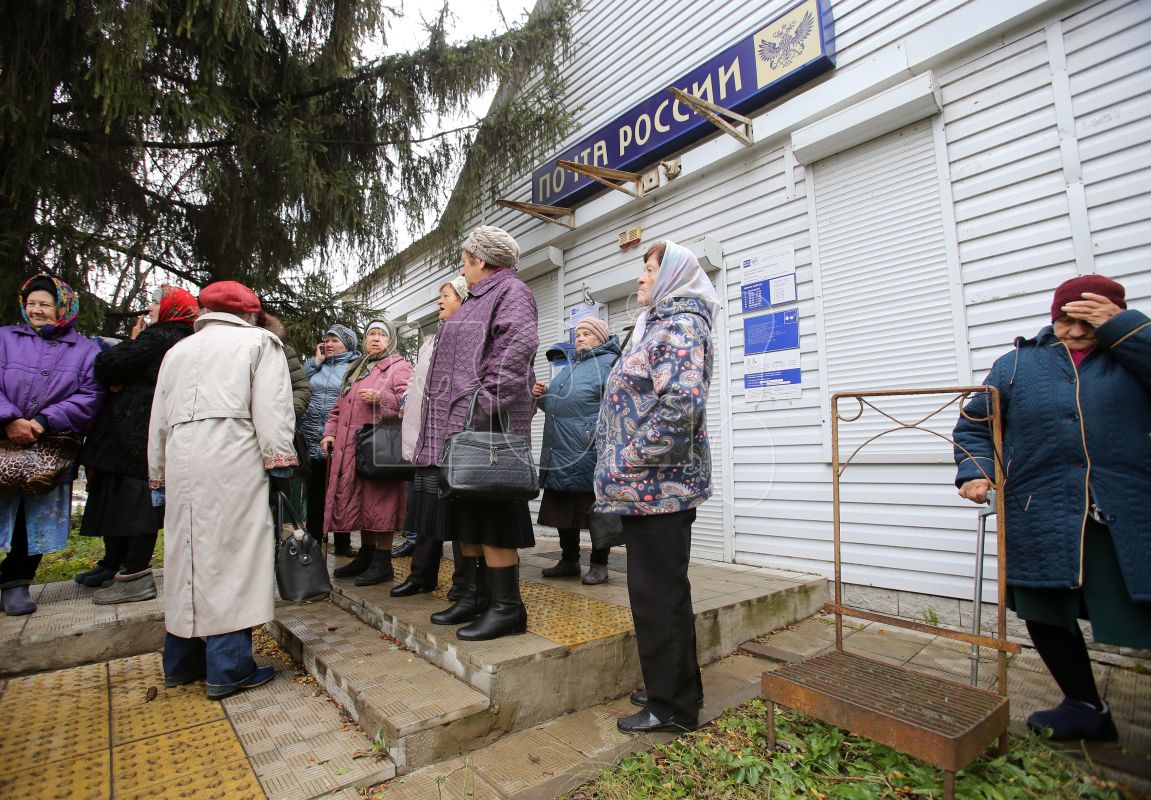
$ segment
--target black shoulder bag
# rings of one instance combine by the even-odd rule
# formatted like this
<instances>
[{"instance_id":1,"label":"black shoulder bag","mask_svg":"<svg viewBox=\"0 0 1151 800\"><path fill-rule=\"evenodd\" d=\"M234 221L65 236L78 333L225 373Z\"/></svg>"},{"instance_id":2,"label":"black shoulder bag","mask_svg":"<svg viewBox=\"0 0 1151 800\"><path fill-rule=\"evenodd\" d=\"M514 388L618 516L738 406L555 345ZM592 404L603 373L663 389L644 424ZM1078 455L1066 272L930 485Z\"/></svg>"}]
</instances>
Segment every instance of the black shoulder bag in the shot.
<instances>
[{"instance_id":1,"label":"black shoulder bag","mask_svg":"<svg viewBox=\"0 0 1151 800\"><path fill-rule=\"evenodd\" d=\"M499 413L500 431L479 431L474 429L474 414L481 386L472 395L463 430L448 437L440 477L440 497L453 498L515 499L532 500L539 494L537 474L528 441L525 437L510 432L510 424L505 410Z\"/></svg>"},{"instance_id":2,"label":"black shoulder bag","mask_svg":"<svg viewBox=\"0 0 1151 800\"><path fill-rule=\"evenodd\" d=\"M277 491L276 510L274 521L274 535L276 544L275 561L275 571L277 587L281 598L295 602L303 602L328 596L331 588L330 579L320 543L308 534L290 500L282 491ZM286 510L295 528L295 535L282 535Z\"/></svg>"}]
</instances>

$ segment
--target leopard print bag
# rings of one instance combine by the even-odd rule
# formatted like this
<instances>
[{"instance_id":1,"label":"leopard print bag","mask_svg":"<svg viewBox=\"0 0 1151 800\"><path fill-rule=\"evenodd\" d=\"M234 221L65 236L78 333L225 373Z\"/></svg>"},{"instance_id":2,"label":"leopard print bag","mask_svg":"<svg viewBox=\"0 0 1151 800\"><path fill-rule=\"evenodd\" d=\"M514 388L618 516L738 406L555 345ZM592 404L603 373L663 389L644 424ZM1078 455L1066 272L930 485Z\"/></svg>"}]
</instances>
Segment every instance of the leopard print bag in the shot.
<instances>
[{"instance_id":1,"label":"leopard print bag","mask_svg":"<svg viewBox=\"0 0 1151 800\"><path fill-rule=\"evenodd\" d=\"M72 467L79 454L80 442L78 438L67 434L43 434L38 441L30 445L18 445L6 439L0 439L0 493L30 495L42 494L51 490L57 483L60 476Z\"/></svg>"}]
</instances>

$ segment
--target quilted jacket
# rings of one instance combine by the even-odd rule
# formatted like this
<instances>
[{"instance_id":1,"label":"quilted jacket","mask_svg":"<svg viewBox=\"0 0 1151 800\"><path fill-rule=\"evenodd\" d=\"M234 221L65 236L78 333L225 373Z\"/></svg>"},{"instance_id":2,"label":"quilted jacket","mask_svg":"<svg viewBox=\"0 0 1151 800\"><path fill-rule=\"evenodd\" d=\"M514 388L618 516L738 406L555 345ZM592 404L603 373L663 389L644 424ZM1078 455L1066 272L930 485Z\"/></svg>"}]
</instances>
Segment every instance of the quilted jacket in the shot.
<instances>
[{"instance_id":1,"label":"quilted jacket","mask_svg":"<svg viewBox=\"0 0 1151 800\"><path fill-rule=\"evenodd\" d=\"M298 432L306 444L309 458L315 460L326 458L319 446L328 416L340 395L340 390L344 375L350 363L362 355L358 350L327 357L322 364L317 364L314 359L310 359L303 365L303 369L309 380L311 387L311 396L306 409L297 426Z\"/></svg>"},{"instance_id":2,"label":"quilted jacket","mask_svg":"<svg viewBox=\"0 0 1151 800\"><path fill-rule=\"evenodd\" d=\"M653 308L640 345L622 356L609 374L597 429L597 463L594 482L595 511L625 515L640 515L670 513L693 508L705 502L711 494L711 452L706 426L706 403L712 372L714 348L711 333L711 317L701 300L672 297Z\"/></svg>"},{"instance_id":3,"label":"quilted jacket","mask_svg":"<svg viewBox=\"0 0 1151 800\"><path fill-rule=\"evenodd\" d=\"M1135 601L1151 601L1151 446L1151 321L1140 311L1126 309L1096 329L1097 345L1076 368L1065 345L1046 327L1032 340L1016 339L1015 350L997 359L985 382L999 389L1004 420L1004 493L1008 583L1013 585L1037 588L1073 588L1082 584L1083 534L1091 500L1099 508L1110 530L1129 594ZM955 429L955 439L973 458L956 448L957 484L982 476L978 465L991 474L993 449L986 427L961 418ZM980 395L966 406L971 417L982 417L987 401Z\"/></svg>"},{"instance_id":4,"label":"quilted jacket","mask_svg":"<svg viewBox=\"0 0 1151 800\"><path fill-rule=\"evenodd\" d=\"M469 288L469 297L456 313L440 324L427 378L420 430L412 462L419 465L441 465L447 437L463 429L468 407L474 390L481 387L474 427L486 430L499 410L507 412L512 432L530 438L534 404L529 390L535 381L533 363L538 344L537 309L532 292L513 269L505 268L495 272Z\"/></svg>"},{"instance_id":5,"label":"quilted jacket","mask_svg":"<svg viewBox=\"0 0 1151 800\"><path fill-rule=\"evenodd\" d=\"M0 327L0 427L16 419L31 419L40 415L47 421L46 430L53 432L87 433L102 404L105 390L94 375L94 362L99 351L98 345L80 335L71 324L58 331L50 338L41 337L29 324Z\"/></svg>"},{"instance_id":6,"label":"quilted jacket","mask_svg":"<svg viewBox=\"0 0 1151 800\"><path fill-rule=\"evenodd\" d=\"M571 362L550 384L547 391L538 401L538 406L546 415L539 469L541 486L546 489L570 492L591 492L593 475L596 463L595 434L599 410L607 375L620 352L619 340L614 335L596 348L576 352Z\"/></svg>"}]
</instances>

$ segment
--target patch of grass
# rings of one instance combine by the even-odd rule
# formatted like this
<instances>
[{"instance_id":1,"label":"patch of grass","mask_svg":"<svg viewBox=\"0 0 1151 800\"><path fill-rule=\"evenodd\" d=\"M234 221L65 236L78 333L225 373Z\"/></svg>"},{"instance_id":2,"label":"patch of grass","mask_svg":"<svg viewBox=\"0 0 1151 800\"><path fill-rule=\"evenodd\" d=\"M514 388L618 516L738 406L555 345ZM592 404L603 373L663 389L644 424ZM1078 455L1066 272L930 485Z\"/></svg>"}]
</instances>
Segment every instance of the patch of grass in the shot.
<instances>
[{"instance_id":1,"label":"patch of grass","mask_svg":"<svg viewBox=\"0 0 1151 800\"><path fill-rule=\"evenodd\" d=\"M922 615L925 622L930 625L935 626L939 625L940 621L938 614L934 609L929 607Z\"/></svg>"},{"instance_id":2,"label":"patch of grass","mask_svg":"<svg viewBox=\"0 0 1151 800\"><path fill-rule=\"evenodd\" d=\"M652 751L624 758L617 767L566 796L567 800L661 800L675 798L729 798L733 800L767 800L802 797L848 800L942 798L944 772L902 753L845 732L800 713L785 709L777 711L777 749L768 750L766 711L763 701L756 699L728 711L714 723ZM1058 800L1076 798L1122 799L1119 788L1087 775L1037 736L1010 738L1010 751L1004 756L987 755L957 774L956 797L972 800Z\"/></svg>"},{"instance_id":3,"label":"patch of grass","mask_svg":"<svg viewBox=\"0 0 1151 800\"><path fill-rule=\"evenodd\" d=\"M103 539L99 537L80 536L79 529L83 509L73 512L70 532L66 545L63 549L45 554L37 571L35 583L46 583L71 580L76 574L92 568L104 554ZM163 532L161 530L153 558L153 568L163 567Z\"/></svg>"}]
</instances>

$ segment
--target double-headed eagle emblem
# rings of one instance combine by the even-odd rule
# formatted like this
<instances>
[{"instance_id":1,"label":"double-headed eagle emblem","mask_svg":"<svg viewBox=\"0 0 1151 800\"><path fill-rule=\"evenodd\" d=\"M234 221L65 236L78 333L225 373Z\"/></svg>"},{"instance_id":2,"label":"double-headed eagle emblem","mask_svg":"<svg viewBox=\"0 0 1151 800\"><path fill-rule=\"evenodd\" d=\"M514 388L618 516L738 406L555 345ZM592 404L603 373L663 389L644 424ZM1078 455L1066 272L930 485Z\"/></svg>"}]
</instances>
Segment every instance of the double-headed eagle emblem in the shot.
<instances>
[{"instance_id":1,"label":"double-headed eagle emblem","mask_svg":"<svg viewBox=\"0 0 1151 800\"><path fill-rule=\"evenodd\" d=\"M786 67L805 49L805 41L812 31L814 26L814 17L809 10L799 22L794 22L784 25L774 33L774 38L778 41L771 41L767 39L761 39L757 49L760 60L767 62L771 69L775 70Z\"/></svg>"}]
</instances>

